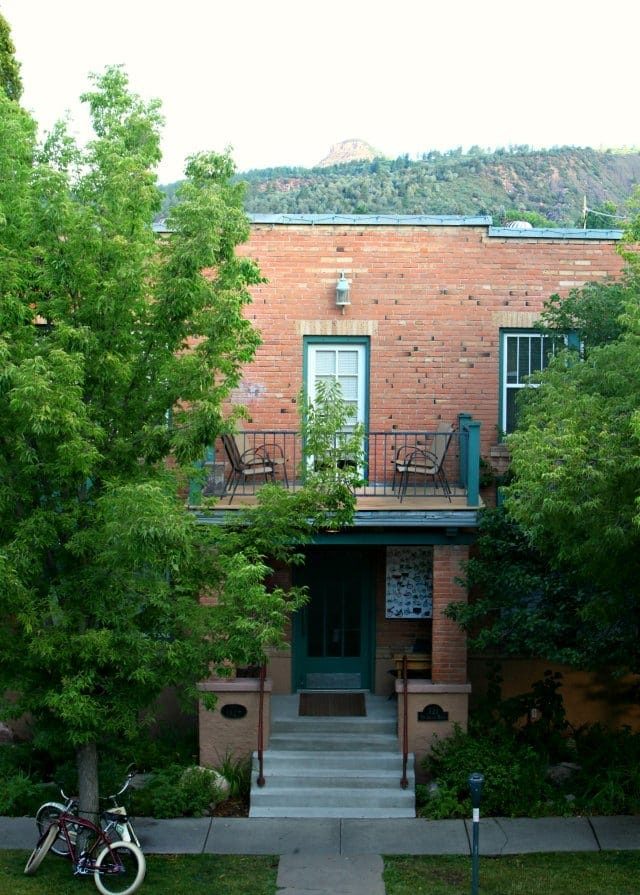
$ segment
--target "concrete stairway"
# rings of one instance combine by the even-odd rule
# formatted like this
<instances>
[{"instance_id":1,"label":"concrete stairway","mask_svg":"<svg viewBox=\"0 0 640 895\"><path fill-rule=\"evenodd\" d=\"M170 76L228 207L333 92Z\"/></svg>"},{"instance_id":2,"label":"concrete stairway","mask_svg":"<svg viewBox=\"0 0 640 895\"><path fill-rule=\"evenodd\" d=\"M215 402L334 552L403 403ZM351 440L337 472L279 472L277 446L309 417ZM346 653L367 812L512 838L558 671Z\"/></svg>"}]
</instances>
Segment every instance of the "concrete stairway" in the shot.
<instances>
[{"instance_id":1,"label":"concrete stairway","mask_svg":"<svg viewBox=\"0 0 640 895\"><path fill-rule=\"evenodd\" d=\"M376 818L415 817L413 755L409 756L407 790L401 788L402 756L397 735L396 704L366 693L367 717L298 717L298 694L290 696L273 696L271 703L272 722L269 747L264 754L265 787L257 787L257 755L253 759L250 817Z\"/></svg>"}]
</instances>

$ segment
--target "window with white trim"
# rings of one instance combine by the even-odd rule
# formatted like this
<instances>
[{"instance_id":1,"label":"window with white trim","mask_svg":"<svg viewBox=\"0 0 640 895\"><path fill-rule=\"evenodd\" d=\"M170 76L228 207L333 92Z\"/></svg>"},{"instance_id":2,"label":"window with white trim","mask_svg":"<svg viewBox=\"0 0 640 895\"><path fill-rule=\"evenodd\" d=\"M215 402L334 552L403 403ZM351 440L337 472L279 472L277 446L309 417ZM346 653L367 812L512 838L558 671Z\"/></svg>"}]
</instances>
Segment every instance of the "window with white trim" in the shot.
<instances>
[{"instance_id":1,"label":"window with white trim","mask_svg":"<svg viewBox=\"0 0 640 895\"><path fill-rule=\"evenodd\" d=\"M500 429L507 434L516 428L517 412L516 401L519 390L528 387L536 387L536 383L528 381L531 374L545 369L556 352L564 348L567 343L567 337L563 335L552 335L535 331L510 331L506 330L501 332L501 410Z\"/></svg>"}]
</instances>

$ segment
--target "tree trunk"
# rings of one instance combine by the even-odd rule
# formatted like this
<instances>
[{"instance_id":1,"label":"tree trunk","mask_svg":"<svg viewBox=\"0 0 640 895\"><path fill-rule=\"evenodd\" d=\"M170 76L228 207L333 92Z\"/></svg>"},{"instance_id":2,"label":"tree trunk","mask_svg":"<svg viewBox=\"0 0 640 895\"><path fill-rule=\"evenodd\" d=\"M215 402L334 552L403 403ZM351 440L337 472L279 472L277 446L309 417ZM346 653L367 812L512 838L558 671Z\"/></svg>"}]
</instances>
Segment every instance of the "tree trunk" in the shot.
<instances>
[{"instance_id":1,"label":"tree trunk","mask_svg":"<svg viewBox=\"0 0 640 895\"><path fill-rule=\"evenodd\" d=\"M95 742L91 742L77 749L76 755L79 795L79 809L80 815L97 824L99 813L98 761L97 747Z\"/></svg>"}]
</instances>

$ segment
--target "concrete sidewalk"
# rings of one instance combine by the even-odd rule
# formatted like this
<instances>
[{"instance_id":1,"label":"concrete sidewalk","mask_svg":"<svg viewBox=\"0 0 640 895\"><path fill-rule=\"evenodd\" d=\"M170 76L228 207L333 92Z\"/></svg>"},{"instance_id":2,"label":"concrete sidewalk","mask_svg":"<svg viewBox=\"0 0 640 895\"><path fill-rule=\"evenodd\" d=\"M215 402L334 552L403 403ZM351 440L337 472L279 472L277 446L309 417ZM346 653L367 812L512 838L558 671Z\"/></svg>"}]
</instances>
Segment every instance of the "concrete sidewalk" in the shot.
<instances>
[{"instance_id":1,"label":"concrete sidewalk","mask_svg":"<svg viewBox=\"0 0 640 895\"><path fill-rule=\"evenodd\" d=\"M422 819L342 819L248 818L191 818L162 820L139 818L133 821L144 851L149 854L217 854L351 856L377 855L470 855L470 821L456 820L433 821ZM529 818L485 818L480 822L480 852L488 856L530 853L640 849L640 816L618 816L614 817ZM0 848L31 849L35 843L35 821L31 818L0 818Z\"/></svg>"}]
</instances>

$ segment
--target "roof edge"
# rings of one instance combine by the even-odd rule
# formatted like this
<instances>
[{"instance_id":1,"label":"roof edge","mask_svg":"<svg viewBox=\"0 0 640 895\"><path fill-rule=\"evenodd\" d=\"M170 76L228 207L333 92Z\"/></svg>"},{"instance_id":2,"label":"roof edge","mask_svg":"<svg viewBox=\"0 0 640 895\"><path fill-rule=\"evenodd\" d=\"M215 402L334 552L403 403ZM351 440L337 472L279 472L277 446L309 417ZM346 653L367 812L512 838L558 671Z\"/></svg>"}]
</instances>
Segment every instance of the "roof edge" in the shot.
<instances>
[{"instance_id":1,"label":"roof edge","mask_svg":"<svg viewBox=\"0 0 640 895\"><path fill-rule=\"evenodd\" d=\"M540 228L519 228L493 226L491 215L441 215L333 214L266 214L248 213L247 217L251 225L263 225L343 226L396 226L429 227L437 226L450 227L486 227L488 237L506 239L594 240L617 241L622 239L624 232L620 229ZM153 224L153 231L157 233L167 233L172 232L164 220Z\"/></svg>"},{"instance_id":2,"label":"roof edge","mask_svg":"<svg viewBox=\"0 0 640 895\"><path fill-rule=\"evenodd\" d=\"M489 226L488 233L489 237L527 239L542 239L617 240L622 239L623 231L619 229L593 229L571 228L517 228Z\"/></svg>"}]
</instances>

